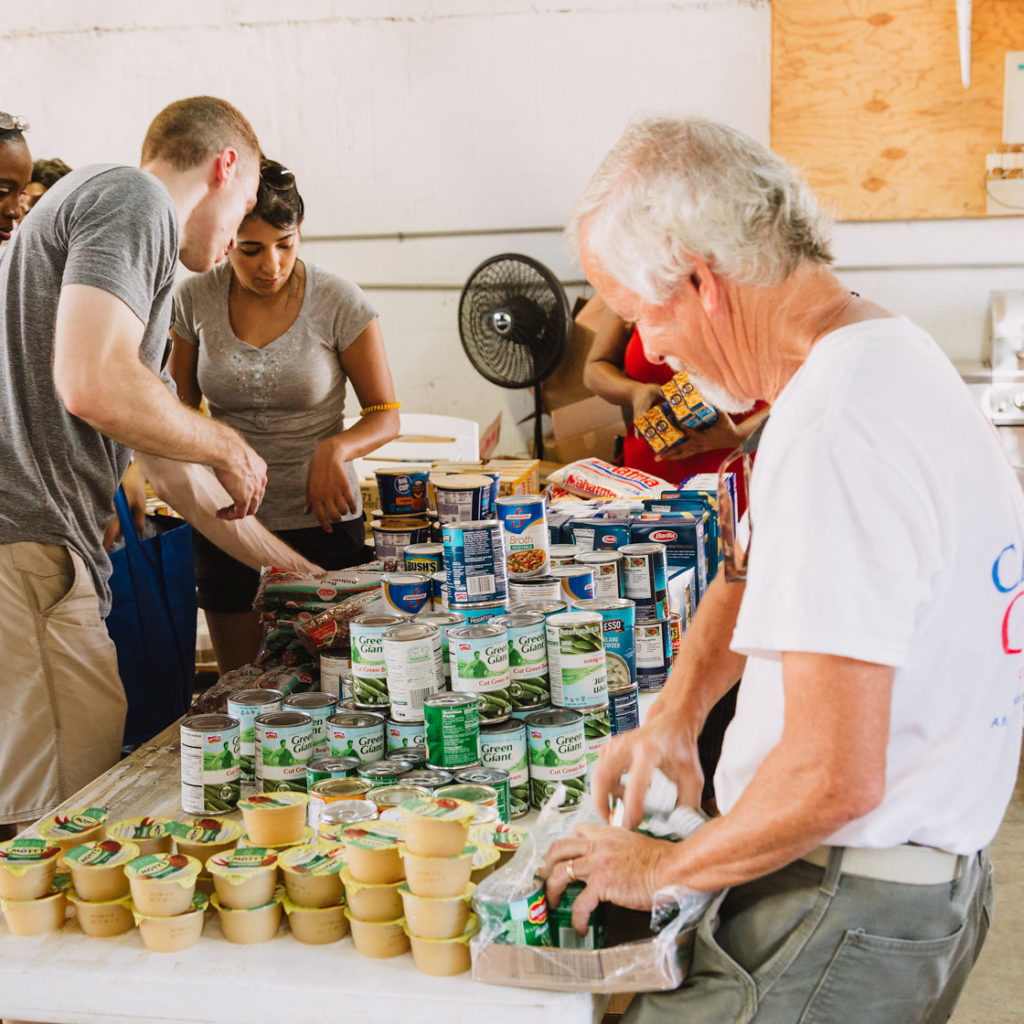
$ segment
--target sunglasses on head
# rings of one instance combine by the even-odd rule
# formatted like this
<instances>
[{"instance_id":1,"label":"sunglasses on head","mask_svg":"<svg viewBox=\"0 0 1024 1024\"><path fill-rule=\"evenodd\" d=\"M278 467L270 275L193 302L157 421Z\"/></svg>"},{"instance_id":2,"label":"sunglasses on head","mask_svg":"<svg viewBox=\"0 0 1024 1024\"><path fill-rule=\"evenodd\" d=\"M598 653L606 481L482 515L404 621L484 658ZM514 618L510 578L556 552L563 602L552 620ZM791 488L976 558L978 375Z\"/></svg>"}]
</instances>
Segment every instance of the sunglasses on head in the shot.
<instances>
[{"instance_id":1,"label":"sunglasses on head","mask_svg":"<svg viewBox=\"0 0 1024 1024\"><path fill-rule=\"evenodd\" d=\"M19 115L14 115L4 112L0 112L0 130L24 132L30 130L30 125L28 121Z\"/></svg>"},{"instance_id":2,"label":"sunglasses on head","mask_svg":"<svg viewBox=\"0 0 1024 1024\"><path fill-rule=\"evenodd\" d=\"M273 163L267 163L261 166L260 172L261 180L269 187L277 191L287 191L295 188L295 176L293 172L279 164Z\"/></svg>"}]
</instances>

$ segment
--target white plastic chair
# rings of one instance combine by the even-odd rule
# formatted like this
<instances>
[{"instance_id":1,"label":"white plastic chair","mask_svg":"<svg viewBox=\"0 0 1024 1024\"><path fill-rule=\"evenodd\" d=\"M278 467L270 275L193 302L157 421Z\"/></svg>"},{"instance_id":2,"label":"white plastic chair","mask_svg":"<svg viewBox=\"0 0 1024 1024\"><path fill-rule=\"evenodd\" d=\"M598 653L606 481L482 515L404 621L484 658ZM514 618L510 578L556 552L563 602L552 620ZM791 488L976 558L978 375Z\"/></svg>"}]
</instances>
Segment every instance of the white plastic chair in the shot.
<instances>
[{"instance_id":1,"label":"white plastic chair","mask_svg":"<svg viewBox=\"0 0 1024 1024\"><path fill-rule=\"evenodd\" d=\"M373 472L366 462L378 465L388 462L429 462L443 460L474 462L479 459L479 424L473 420L434 414L400 413L400 432L398 437L362 458L353 460L358 479L365 479ZM356 418L344 418L345 429L357 422Z\"/></svg>"}]
</instances>

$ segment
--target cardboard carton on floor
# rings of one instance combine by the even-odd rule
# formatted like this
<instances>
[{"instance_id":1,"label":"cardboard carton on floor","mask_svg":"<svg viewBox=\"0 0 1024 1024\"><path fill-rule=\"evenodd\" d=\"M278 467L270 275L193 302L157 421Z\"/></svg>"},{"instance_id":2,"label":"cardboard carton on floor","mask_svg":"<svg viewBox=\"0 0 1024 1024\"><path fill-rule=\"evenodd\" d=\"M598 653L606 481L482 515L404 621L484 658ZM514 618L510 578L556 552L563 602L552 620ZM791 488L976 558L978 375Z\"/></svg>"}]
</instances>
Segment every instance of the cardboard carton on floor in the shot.
<instances>
[{"instance_id":1,"label":"cardboard carton on floor","mask_svg":"<svg viewBox=\"0 0 1024 1024\"><path fill-rule=\"evenodd\" d=\"M599 993L662 991L677 988L687 976L697 924L681 931L673 942L651 935L649 927L650 915L609 905L607 926L608 946L597 950L584 950L497 944L492 943L473 949L472 975L475 980L497 984L562 991L584 991Z\"/></svg>"}]
</instances>

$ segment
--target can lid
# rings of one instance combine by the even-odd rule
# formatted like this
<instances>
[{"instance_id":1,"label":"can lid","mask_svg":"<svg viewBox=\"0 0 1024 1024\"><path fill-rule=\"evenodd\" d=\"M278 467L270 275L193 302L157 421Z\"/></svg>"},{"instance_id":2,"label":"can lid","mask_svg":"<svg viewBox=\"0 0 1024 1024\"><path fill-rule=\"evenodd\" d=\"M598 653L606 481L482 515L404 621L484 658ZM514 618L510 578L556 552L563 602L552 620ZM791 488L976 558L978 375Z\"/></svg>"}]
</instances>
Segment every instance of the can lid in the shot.
<instances>
[{"instance_id":1,"label":"can lid","mask_svg":"<svg viewBox=\"0 0 1024 1024\"><path fill-rule=\"evenodd\" d=\"M503 722L482 726L480 731L481 739L491 735L497 735L507 733L520 733L525 732L525 723L521 720L511 718Z\"/></svg>"},{"instance_id":2,"label":"can lid","mask_svg":"<svg viewBox=\"0 0 1024 1024\"><path fill-rule=\"evenodd\" d=\"M582 724L584 719L583 714L577 711L566 709L554 709L534 712L525 719L526 726L547 727Z\"/></svg>"},{"instance_id":3,"label":"can lid","mask_svg":"<svg viewBox=\"0 0 1024 1024\"><path fill-rule=\"evenodd\" d=\"M310 761L308 768L314 771L327 771L350 770L358 767L361 762L358 758L349 756L333 756L331 757L320 758Z\"/></svg>"},{"instance_id":4,"label":"can lid","mask_svg":"<svg viewBox=\"0 0 1024 1024\"><path fill-rule=\"evenodd\" d=\"M408 545L403 549L405 554L436 554L440 555L443 551L443 545L436 542L421 543Z\"/></svg>"},{"instance_id":5,"label":"can lid","mask_svg":"<svg viewBox=\"0 0 1024 1024\"><path fill-rule=\"evenodd\" d=\"M459 531L467 529L484 529L502 531L502 524L496 520L470 520L446 523L442 525L442 530L446 532L451 531Z\"/></svg>"},{"instance_id":6,"label":"can lid","mask_svg":"<svg viewBox=\"0 0 1024 1024\"><path fill-rule=\"evenodd\" d=\"M385 719L383 715L373 712L346 711L337 713L331 716L326 720L330 724L347 727L358 727L385 726Z\"/></svg>"},{"instance_id":7,"label":"can lid","mask_svg":"<svg viewBox=\"0 0 1024 1024\"><path fill-rule=\"evenodd\" d=\"M490 787L501 785L510 780L510 773L502 769L487 767L472 767L456 772L456 782L463 783L473 783Z\"/></svg>"},{"instance_id":8,"label":"can lid","mask_svg":"<svg viewBox=\"0 0 1024 1024\"><path fill-rule=\"evenodd\" d=\"M635 608L635 601L624 598L593 598L591 599L583 599L583 603L586 611L624 610L630 608Z\"/></svg>"},{"instance_id":9,"label":"can lid","mask_svg":"<svg viewBox=\"0 0 1024 1024\"><path fill-rule=\"evenodd\" d=\"M273 711L256 717L255 721L258 725L276 727L294 727L312 725L312 719L310 715L296 711Z\"/></svg>"},{"instance_id":10,"label":"can lid","mask_svg":"<svg viewBox=\"0 0 1024 1024\"><path fill-rule=\"evenodd\" d=\"M593 551L582 552L574 556L578 563L594 563L603 564L609 562L615 562L623 560L623 556L620 550L597 550Z\"/></svg>"},{"instance_id":11,"label":"can lid","mask_svg":"<svg viewBox=\"0 0 1024 1024\"><path fill-rule=\"evenodd\" d=\"M520 628L528 626L544 624L545 614L534 611L521 611L517 610L491 620L491 625L507 628Z\"/></svg>"},{"instance_id":12,"label":"can lid","mask_svg":"<svg viewBox=\"0 0 1024 1024\"><path fill-rule=\"evenodd\" d=\"M349 625L373 627L384 627L397 625L402 623L408 621L408 616L400 614L390 614L368 613L353 617Z\"/></svg>"},{"instance_id":13,"label":"can lid","mask_svg":"<svg viewBox=\"0 0 1024 1024\"><path fill-rule=\"evenodd\" d=\"M554 569L560 567L556 566L546 575L522 578L518 577L511 580L511 585L521 588L535 588L550 587L558 582L557 577L552 574Z\"/></svg>"},{"instance_id":14,"label":"can lid","mask_svg":"<svg viewBox=\"0 0 1024 1024\"><path fill-rule=\"evenodd\" d=\"M410 622L388 628L383 635L383 639L387 641L404 643L419 640L429 639L438 634L438 629L435 625L424 622Z\"/></svg>"},{"instance_id":15,"label":"can lid","mask_svg":"<svg viewBox=\"0 0 1024 1024\"><path fill-rule=\"evenodd\" d=\"M546 616L563 612L567 609L567 605L564 601L556 600L538 600L536 601L524 602L515 606L518 612L537 612Z\"/></svg>"},{"instance_id":16,"label":"can lid","mask_svg":"<svg viewBox=\"0 0 1024 1024\"><path fill-rule=\"evenodd\" d=\"M505 628L499 625L489 623L477 625L468 625L448 630L449 639L487 639L499 637L506 633Z\"/></svg>"},{"instance_id":17,"label":"can lid","mask_svg":"<svg viewBox=\"0 0 1024 1024\"><path fill-rule=\"evenodd\" d=\"M425 611L418 613L415 617L416 621L420 621L439 626L455 626L466 622L466 616L460 613L448 611Z\"/></svg>"},{"instance_id":18,"label":"can lid","mask_svg":"<svg viewBox=\"0 0 1024 1024\"><path fill-rule=\"evenodd\" d=\"M549 575L556 578L579 576L591 573L593 573L593 569L587 566L578 564L570 564L550 567Z\"/></svg>"},{"instance_id":19,"label":"can lid","mask_svg":"<svg viewBox=\"0 0 1024 1024\"><path fill-rule=\"evenodd\" d=\"M463 707L476 706L478 702L475 693L452 691L446 691L427 696L424 700L424 707L434 708L443 707Z\"/></svg>"},{"instance_id":20,"label":"can lid","mask_svg":"<svg viewBox=\"0 0 1024 1024\"><path fill-rule=\"evenodd\" d=\"M560 613L549 616L547 620L548 626L567 627L600 624L604 621L599 613L588 611L573 611Z\"/></svg>"},{"instance_id":21,"label":"can lid","mask_svg":"<svg viewBox=\"0 0 1024 1024\"><path fill-rule=\"evenodd\" d=\"M291 708L316 708L333 707L337 705L338 698L328 693L318 692L308 692L291 695L283 701L283 706Z\"/></svg>"},{"instance_id":22,"label":"can lid","mask_svg":"<svg viewBox=\"0 0 1024 1024\"><path fill-rule=\"evenodd\" d=\"M185 718L182 723L182 727L201 732L215 731L233 728L241 725L236 717L223 714L204 714Z\"/></svg>"},{"instance_id":23,"label":"can lid","mask_svg":"<svg viewBox=\"0 0 1024 1024\"><path fill-rule=\"evenodd\" d=\"M228 697L228 703L245 706L259 706L277 701L284 701L284 695L280 690L266 688L236 691Z\"/></svg>"},{"instance_id":24,"label":"can lid","mask_svg":"<svg viewBox=\"0 0 1024 1024\"><path fill-rule=\"evenodd\" d=\"M655 554L659 552L666 552L666 545L656 542L641 542L621 546L618 550L623 554Z\"/></svg>"},{"instance_id":25,"label":"can lid","mask_svg":"<svg viewBox=\"0 0 1024 1024\"><path fill-rule=\"evenodd\" d=\"M403 572L384 573L381 578L384 583L393 584L422 585L428 584L430 580L429 575L421 573L401 571Z\"/></svg>"}]
</instances>

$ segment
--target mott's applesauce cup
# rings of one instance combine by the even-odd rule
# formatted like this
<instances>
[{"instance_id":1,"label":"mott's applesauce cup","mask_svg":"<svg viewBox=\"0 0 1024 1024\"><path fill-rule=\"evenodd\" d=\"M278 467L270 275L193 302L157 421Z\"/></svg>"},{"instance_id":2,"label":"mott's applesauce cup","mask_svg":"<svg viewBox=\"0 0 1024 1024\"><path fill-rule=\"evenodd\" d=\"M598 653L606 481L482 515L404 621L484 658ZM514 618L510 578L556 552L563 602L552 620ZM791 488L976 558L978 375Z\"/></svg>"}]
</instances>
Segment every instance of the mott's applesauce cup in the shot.
<instances>
[{"instance_id":1,"label":"mott's applesauce cup","mask_svg":"<svg viewBox=\"0 0 1024 1024\"><path fill-rule=\"evenodd\" d=\"M569 811L579 805L586 791L587 764L583 713L571 710L554 709L532 713L526 720L528 741L531 796L533 806L539 809L551 795L557 783L562 782L567 789L566 798L560 809Z\"/></svg>"},{"instance_id":2,"label":"mott's applesauce cup","mask_svg":"<svg viewBox=\"0 0 1024 1024\"><path fill-rule=\"evenodd\" d=\"M497 519L503 524L506 558L509 578L545 575L549 567L548 547L549 541L545 499L540 495L509 495L497 498L495 505Z\"/></svg>"},{"instance_id":3,"label":"mott's applesauce cup","mask_svg":"<svg viewBox=\"0 0 1024 1024\"><path fill-rule=\"evenodd\" d=\"M273 711L280 710L284 696L281 691L273 689L238 690L227 699L227 714L232 717L238 719L240 728L240 777L242 781L252 781L255 777L255 719L258 715Z\"/></svg>"},{"instance_id":4,"label":"mott's applesauce cup","mask_svg":"<svg viewBox=\"0 0 1024 1024\"><path fill-rule=\"evenodd\" d=\"M279 711L257 716L256 721L256 782L263 792L291 791L306 793L306 767L311 759L314 739L314 724L310 715L296 711Z\"/></svg>"},{"instance_id":5,"label":"mott's applesauce cup","mask_svg":"<svg viewBox=\"0 0 1024 1024\"><path fill-rule=\"evenodd\" d=\"M508 634L504 627L492 624L480 625L473 624L449 630L449 646L452 691L476 693L481 721L485 723L506 720L511 713Z\"/></svg>"},{"instance_id":6,"label":"mott's applesauce cup","mask_svg":"<svg viewBox=\"0 0 1024 1024\"><path fill-rule=\"evenodd\" d=\"M548 652L551 701L554 706L572 708L591 707L607 703L606 661L603 637L603 621L600 613L579 611L554 615L545 620Z\"/></svg>"},{"instance_id":7,"label":"mott's applesauce cup","mask_svg":"<svg viewBox=\"0 0 1024 1024\"><path fill-rule=\"evenodd\" d=\"M443 673L446 683L450 680L450 657L448 631L453 628L467 624L467 617L461 612L441 610L430 610L421 612L416 616L414 621L435 626L439 629L441 637L441 653Z\"/></svg>"},{"instance_id":8,"label":"mott's applesauce cup","mask_svg":"<svg viewBox=\"0 0 1024 1024\"><path fill-rule=\"evenodd\" d=\"M240 793L240 725L238 719L227 715L210 714L188 717L182 722L180 732L181 772L181 801L183 810L194 815L232 811L237 805Z\"/></svg>"},{"instance_id":9,"label":"mott's applesauce cup","mask_svg":"<svg viewBox=\"0 0 1024 1024\"><path fill-rule=\"evenodd\" d=\"M409 620L407 616L396 614L365 614L354 617L350 624L351 670L353 682L353 697L358 705L369 707L377 706L386 709L389 702L386 683L387 669L383 647L383 635L387 630Z\"/></svg>"},{"instance_id":10,"label":"mott's applesauce cup","mask_svg":"<svg viewBox=\"0 0 1024 1024\"><path fill-rule=\"evenodd\" d=\"M416 722L423 720L423 702L426 697L443 689L444 681L441 660L442 641L439 628L426 623L407 621L386 631L382 639L384 653L388 669L387 688L392 718L399 721Z\"/></svg>"},{"instance_id":11,"label":"mott's applesauce cup","mask_svg":"<svg viewBox=\"0 0 1024 1024\"><path fill-rule=\"evenodd\" d=\"M509 818L514 819L528 814L530 804L527 741L527 732L525 724L513 718L503 723L487 726L480 731L480 761L483 768L500 769L509 775Z\"/></svg>"},{"instance_id":12,"label":"mott's applesauce cup","mask_svg":"<svg viewBox=\"0 0 1024 1024\"><path fill-rule=\"evenodd\" d=\"M283 701L281 709L300 712L309 715L313 722L311 760L327 757L330 753L330 737L327 721L336 711L338 699L332 695L321 692L310 692L306 693L294 694Z\"/></svg>"},{"instance_id":13,"label":"mott's applesauce cup","mask_svg":"<svg viewBox=\"0 0 1024 1024\"><path fill-rule=\"evenodd\" d=\"M510 893L506 899L499 889L482 897L478 889L474 894L473 904L480 921L482 931L496 934L493 941L502 944L550 947L552 942L549 926L544 880L535 876L524 889Z\"/></svg>"},{"instance_id":14,"label":"mott's applesauce cup","mask_svg":"<svg viewBox=\"0 0 1024 1024\"><path fill-rule=\"evenodd\" d=\"M355 711L351 712L339 712L328 719L331 741L331 757L354 757L361 763L368 763L382 759L386 753L386 743L385 720L383 716L372 712Z\"/></svg>"},{"instance_id":15,"label":"mott's applesauce cup","mask_svg":"<svg viewBox=\"0 0 1024 1024\"><path fill-rule=\"evenodd\" d=\"M428 767L434 769L460 769L479 762L479 709L476 696L471 693L447 692L429 696L424 703L427 757Z\"/></svg>"},{"instance_id":16,"label":"mott's applesauce cup","mask_svg":"<svg viewBox=\"0 0 1024 1024\"><path fill-rule=\"evenodd\" d=\"M550 690L548 680L548 660L544 613L516 610L492 620L493 625L504 627L508 635L509 667L509 695L513 709L520 707L546 704L550 703Z\"/></svg>"}]
</instances>

